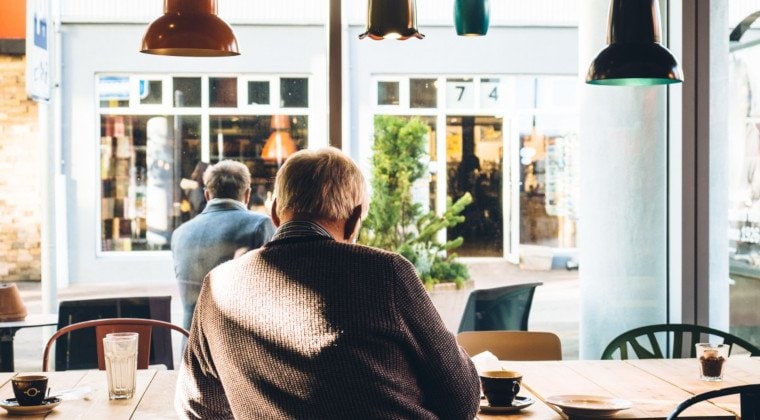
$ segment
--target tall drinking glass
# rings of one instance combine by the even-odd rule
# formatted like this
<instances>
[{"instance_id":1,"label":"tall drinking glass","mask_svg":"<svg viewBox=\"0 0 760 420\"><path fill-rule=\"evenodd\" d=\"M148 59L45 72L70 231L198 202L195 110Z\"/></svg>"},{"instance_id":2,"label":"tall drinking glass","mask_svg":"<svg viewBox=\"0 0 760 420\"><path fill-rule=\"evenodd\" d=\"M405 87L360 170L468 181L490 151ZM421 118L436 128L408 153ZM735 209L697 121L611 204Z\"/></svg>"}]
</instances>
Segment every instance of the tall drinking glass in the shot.
<instances>
[{"instance_id":1,"label":"tall drinking glass","mask_svg":"<svg viewBox=\"0 0 760 420\"><path fill-rule=\"evenodd\" d=\"M138 345L138 333L125 332L107 334L103 339L104 352L108 383L109 399L113 400L118 399L129 399L133 397L135 388L137 363Z\"/></svg>"}]
</instances>

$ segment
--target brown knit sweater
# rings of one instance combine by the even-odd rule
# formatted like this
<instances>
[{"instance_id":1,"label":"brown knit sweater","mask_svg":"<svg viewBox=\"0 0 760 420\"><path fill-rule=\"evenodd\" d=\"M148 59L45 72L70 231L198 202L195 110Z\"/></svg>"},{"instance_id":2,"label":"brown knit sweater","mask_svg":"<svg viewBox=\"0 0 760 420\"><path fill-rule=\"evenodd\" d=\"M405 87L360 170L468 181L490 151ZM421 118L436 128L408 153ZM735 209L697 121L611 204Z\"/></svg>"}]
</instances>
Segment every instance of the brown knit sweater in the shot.
<instances>
[{"instance_id":1,"label":"brown knit sweater","mask_svg":"<svg viewBox=\"0 0 760 420\"><path fill-rule=\"evenodd\" d=\"M443 324L410 263L399 255L363 246L345 244L321 237L274 240L264 247L217 267L206 278L198 302L177 385L176 406L181 418L236 419L473 419L479 407L479 379L472 363Z\"/></svg>"}]
</instances>

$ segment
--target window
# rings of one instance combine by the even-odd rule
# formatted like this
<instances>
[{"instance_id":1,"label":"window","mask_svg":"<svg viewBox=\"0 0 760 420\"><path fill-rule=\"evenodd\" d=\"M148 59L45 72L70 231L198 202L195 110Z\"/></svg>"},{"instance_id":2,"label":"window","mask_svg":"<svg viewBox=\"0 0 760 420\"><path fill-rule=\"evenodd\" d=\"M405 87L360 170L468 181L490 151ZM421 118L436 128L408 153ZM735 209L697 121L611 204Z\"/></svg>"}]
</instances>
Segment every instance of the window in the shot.
<instances>
[{"instance_id":1,"label":"window","mask_svg":"<svg viewBox=\"0 0 760 420\"><path fill-rule=\"evenodd\" d=\"M252 175L251 208L262 211L272 191L274 176L278 168L292 151L307 147L309 134L308 101L308 77L276 78L282 98L280 107L270 106L271 81L242 78L246 83L239 83L239 77L205 76L182 77L115 75L99 75L97 79L100 109L100 224L101 252L168 250L173 230L203 210L202 168L224 159L233 159L245 163ZM280 147L266 147L271 137L281 142ZM173 92L167 102L165 92ZM256 107L239 107L239 103Z\"/></svg>"}]
</instances>

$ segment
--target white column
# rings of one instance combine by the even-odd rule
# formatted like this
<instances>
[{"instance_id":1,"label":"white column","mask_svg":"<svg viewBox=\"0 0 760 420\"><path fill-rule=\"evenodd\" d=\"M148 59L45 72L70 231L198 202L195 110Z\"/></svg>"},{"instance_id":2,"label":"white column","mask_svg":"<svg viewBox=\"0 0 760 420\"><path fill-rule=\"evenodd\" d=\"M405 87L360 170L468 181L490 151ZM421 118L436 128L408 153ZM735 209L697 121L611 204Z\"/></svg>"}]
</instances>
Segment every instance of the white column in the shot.
<instances>
[{"instance_id":1,"label":"white column","mask_svg":"<svg viewBox=\"0 0 760 420\"><path fill-rule=\"evenodd\" d=\"M580 328L580 359L598 359L607 343L620 333L641 325L666 322L666 228L667 194L666 153L666 127L667 115L665 87L626 87L594 86L583 84L580 88L580 140L581 162L579 242L580 258L581 313ZM579 73L584 80L590 62L606 43L608 0L583 0L579 5Z\"/></svg>"}]
</instances>

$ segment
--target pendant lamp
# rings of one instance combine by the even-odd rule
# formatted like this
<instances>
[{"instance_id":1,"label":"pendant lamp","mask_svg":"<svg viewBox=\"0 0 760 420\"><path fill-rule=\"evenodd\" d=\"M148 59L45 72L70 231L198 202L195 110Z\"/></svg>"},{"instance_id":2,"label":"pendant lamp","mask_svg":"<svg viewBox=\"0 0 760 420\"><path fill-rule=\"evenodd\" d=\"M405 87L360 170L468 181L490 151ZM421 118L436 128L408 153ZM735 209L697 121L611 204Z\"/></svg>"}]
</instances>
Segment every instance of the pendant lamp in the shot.
<instances>
[{"instance_id":1,"label":"pendant lamp","mask_svg":"<svg viewBox=\"0 0 760 420\"><path fill-rule=\"evenodd\" d=\"M392 39L405 40L411 37L422 39L424 35L418 32L416 18L416 4L415 0L369 0L368 9L367 30L363 34L359 35L360 40L366 37L376 40L387 39Z\"/></svg>"},{"instance_id":2,"label":"pendant lamp","mask_svg":"<svg viewBox=\"0 0 760 420\"><path fill-rule=\"evenodd\" d=\"M290 127L290 121L288 115L273 115L270 121L270 125L273 131L267 140L262 150L261 157L266 160L275 160L279 167L285 159L298 150L297 146L291 136L289 131Z\"/></svg>"},{"instance_id":3,"label":"pendant lamp","mask_svg":"<svg viewBox=\"0 0 760 420\"><path fill-rule=\"evenodd\" d=\"M150 24L142 40L141 52L149 54L194 57L214 57L239 55L237 40L230 26L217 16L217 0L164 0L164 15Z\"/></svg>"},{"instance_id":4,"label":"pendant lamp","mask_svg":"<svg viewBox=\"0 0 760 420\"><path fill-rule=\"evenodd\" d=\"M643 86L680 83L683 79L680 67L676 59L661 43L659 9L658 0L612 0L609 11L609 22L607 39L609 45L598 54L591 64L585 81L590 84L621 86Z\"/></svg>"},{"instance_id":5,"label":"pendant lamp","mask_svg":"<svg viewBox=\"0 0 760 420\"><path fill-rule=\"evenodd\" d=\"M489 0L455 0L454 5L454 18L456 31L459 36L484 36L488 32L490 17L490 4Z\"/></svg>"}]
</instances>

